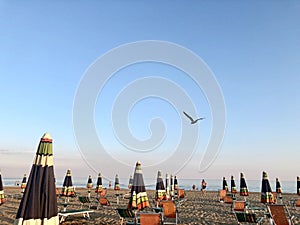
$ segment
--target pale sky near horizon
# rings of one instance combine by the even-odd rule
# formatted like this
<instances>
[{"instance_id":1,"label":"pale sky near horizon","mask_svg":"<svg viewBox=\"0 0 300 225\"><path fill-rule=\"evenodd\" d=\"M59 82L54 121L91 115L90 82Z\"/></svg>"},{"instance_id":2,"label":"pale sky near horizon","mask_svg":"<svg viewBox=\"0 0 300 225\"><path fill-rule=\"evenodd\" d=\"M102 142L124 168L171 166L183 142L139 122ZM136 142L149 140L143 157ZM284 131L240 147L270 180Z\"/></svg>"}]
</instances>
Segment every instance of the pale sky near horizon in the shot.
<instances>
[{"instance_id":1,"label":"pale sky near horizon","mask_svg":"<svg viewBox=\"0 0 300 225\"><path fill-rule=\"evenodd\" d=\"M128 129L139 139L146 140L151 134L148 128L151 118L162 118L166 127L166 135L159 152L140 154L136 159L132 152L128 153L114 135L114 130L110 127L112 123L111 112L117 96L127 85L140 78L151 77L162 77L179 85L190 97L196 108L197 116L203 116L207 118L190 129L198 127L200 131L195 153L183 169L178 172L178 177L191 178L207 178L216 179L233 175L238 178L240 172L244 172L247 179L261 179L263 169L267 171L271 179L278 177L282 180L295 180L296 176L300 176L299 157L300 121L299 117L300 77L300 1L188 1L151 1L131 1L117 1L61 1L49 2L25 1L0 1L0 90L1 118L0 167L3 177L22 177L24 173L29 173L38 143L44 132L49 132L53 139L53 146L56 176L63 177L67 169L71 167L73 176L86 177L91 174L96 178L98 171L113 179L116 173L125 178L132 174L136 160L150 165L156 158L164 162L163 166L142 168L146 177L156 177L157 170L162 169L163 173L175 171L177 166L168 159L181 136L181 123L190 123L182 113L183 109L174 108L173 102L167 103L163 98L149 97L137 103L128 113ZM170 42L184 47L199 56L212 71L222 91L226 108L226 126L224 138L218 156L211 166L203 173L198 172L199 164L210 136L212 120L209 103L204 94L185 73L169 66L149 62L132 65L122 69L110 77L95 103L94 118L97 134L103 143L106 154L100 151L95 158L88 156L83 161L74 132L73 121L73 106L80 83L91 64L97 59L109 51L121 45L144 40L154 40ZM97 161L95 171L91 169L89 161ZM133 166L121 167L120 159ZM107 153L114 158L107 158Z\"/></svg>"}]
</instances>

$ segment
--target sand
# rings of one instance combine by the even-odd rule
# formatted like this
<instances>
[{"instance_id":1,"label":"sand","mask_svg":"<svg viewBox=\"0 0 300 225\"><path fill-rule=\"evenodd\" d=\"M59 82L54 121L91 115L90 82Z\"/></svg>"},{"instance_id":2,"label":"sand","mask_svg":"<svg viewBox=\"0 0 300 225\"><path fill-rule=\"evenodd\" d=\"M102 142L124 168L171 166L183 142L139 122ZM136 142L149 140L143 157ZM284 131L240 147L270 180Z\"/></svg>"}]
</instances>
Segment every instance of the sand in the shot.
<instances>
[{"instance_id":1,"label":"sand","mask_svg":"<svg viewBox=\"0 0 300 225\"><path fill-rule=\"evenodd\" d=\"M192 225L201 224L237 224L234 214L232 212L230 204L222 203L218 201L218 192L208 192L204 195L199 191L185 191L186 194L185 199L178 208L179 214L179 224L183 225L184 224ZM90 219L83 218L81 215L69 216L63 224L67 225L84 224L120 224L120 219L116 210L116 208L127 207L128 199L119 198L119 204L117 205L116 191L112 190L108 190L107 197L111 203L110 206L101 206L99 210L96 209L96 203L92 204L92 209L94 212L90 214ZM5 187L4 191L7 199L6 203L0 206L0 225L13 224L19 205L21 199L16 196L21 196L21 192L20 188L12 187ZM294 224L300 224L300 209L296 209L287 202L295 200L299 197L295 194L283 194L283 202L287 204L288 209L293 216L294 214ZM251 206L266 207L260 203L260 193L251 193L247 199ZM67 209L80 209L80 203L78 198L72 198ZM155 207L153 200L156 191L147 191L151 207ZM78 195L87 195L87 189L76 189ZM61 204L66 200L63 198L58 198L58 206L62 211L63 207ZM122 190L118 193L126 194L129 190ZM267 219L265 217L263 224L269 224ZM243 197L237 196L237 200L243 200ZM265 215L263 211L257 214L263 216ZM92 190L91 194L93 198L95 194ZM83 208L87 208L88 206L84 204Z\"/></svg>"}]
</instances>

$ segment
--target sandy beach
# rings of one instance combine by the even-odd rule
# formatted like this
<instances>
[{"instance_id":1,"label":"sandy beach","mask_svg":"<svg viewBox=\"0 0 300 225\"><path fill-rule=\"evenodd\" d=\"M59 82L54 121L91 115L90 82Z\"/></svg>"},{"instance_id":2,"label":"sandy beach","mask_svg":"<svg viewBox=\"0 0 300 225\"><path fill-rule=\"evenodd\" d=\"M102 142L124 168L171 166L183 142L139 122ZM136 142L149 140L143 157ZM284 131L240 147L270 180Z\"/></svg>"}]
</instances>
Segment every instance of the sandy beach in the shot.
<instances>
[{"instance_id":1,"label":"sandy beach","mask_svg":"<svg viewBox=\"0 0 300 225\"><path fill-rule=\"evenodd\" d=\"M199 191L185 191L186 195L185 197L186 201L181 204L178 209L179 213L179 224L186 224L190 225L203 224L237 224L234 214L232 213L230 204L220 203L218 200L218 192L208 192L204 195ZM90 219L83 218L81 215L69 216L63 224L120 224L120 219L116 210L116 208L127 207L128 199L119 198L119 204L117 205L116 191L112 190L108 190L107 197L111 203L110 206L101 206L99 210L96 209L96 201L92 206L93 213L90 214ZM21 192L20 188L12 187L5 187L5 194L7 199L6 203L0 206L0 224L13 224L20 200L21 199L15 196L21 196ZM295 194L283 194L283 200L287 205L291 215L294 215L294 224L300 224L300 210L298 210L286 203L299 197ZM260 193L251 193L247 199L250 205L264 208L265 206L260 203ZM80 209L80 203L77 197L70 200L70 204L66 209ZM154 207L153 199L156 191L147 191L150 202L150 206ZM77 194L82 196L87 195L87 189L81 188L77 190ZM64 198L58 198L58 205L61 211L64 208L61 204L65 201ZM118 193L123 194L129 193L128 190L122 190ZM269 224L267 219L264 219L263 224ZM237 200L243 200L243 197L237 196ZM92 198L95 197L95 193L91 191ZM259 212L258 215L263 216L264 212ZM82 207L87 208L87 204Z\"/></svg>"}]
</instances>

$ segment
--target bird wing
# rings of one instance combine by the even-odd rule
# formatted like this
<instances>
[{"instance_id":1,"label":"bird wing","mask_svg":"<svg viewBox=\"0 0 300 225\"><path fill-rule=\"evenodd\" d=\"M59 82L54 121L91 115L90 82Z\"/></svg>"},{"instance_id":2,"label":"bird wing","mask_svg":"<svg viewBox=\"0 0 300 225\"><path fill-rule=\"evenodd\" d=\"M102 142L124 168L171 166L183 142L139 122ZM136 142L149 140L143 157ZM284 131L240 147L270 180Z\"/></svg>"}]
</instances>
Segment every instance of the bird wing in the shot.
<instances>
[{"instance_id":1,"label":"bird wing","mask_svg":"<svg viewBox=\"0 0 300 225\"><path fill-rule=\"evenodd\" d=\"M193 122L194 121L192 117L187 114L187 113L183 111L184 114Z\"/></svg>"}]
</instances>

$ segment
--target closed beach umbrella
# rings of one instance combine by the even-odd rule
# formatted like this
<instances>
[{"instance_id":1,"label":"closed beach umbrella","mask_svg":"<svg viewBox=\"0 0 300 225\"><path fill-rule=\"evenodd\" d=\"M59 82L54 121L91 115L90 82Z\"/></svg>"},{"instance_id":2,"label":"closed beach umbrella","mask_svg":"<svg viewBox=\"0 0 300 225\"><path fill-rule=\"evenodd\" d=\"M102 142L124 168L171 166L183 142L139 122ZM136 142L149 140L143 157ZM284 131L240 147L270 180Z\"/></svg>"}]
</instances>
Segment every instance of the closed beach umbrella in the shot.
<instances>
[{"instance_id":1,"label":"closed beach umbrella","mask_svg":"<svg viewBox=\"0 0 300 225\"><path fill-rule=\"evenodd\" d=\"M128 208L142 210L147 207L149 207L149 202L144 183L143 175L142 172L141 163L138 161L136 164L133 180L133 185L131 189L131 196L129 200Z\"/></svg>"},{"instance_id":2,"label":"closed beach umbrella","mask_svg":"<svg viewBox=\"0 0 300 225\"><path fill-rule=\"evenodd\" d=\"M96 193L100 193L101 192L103 187L102 186L102 176L100 172L98 175L97 183L95 191Z\"/></svg>"},{"instance_id":3,"label":"closed beach umbrella","mask_svg":"<svg viewBox=\"0 0 300 225\"><path fill-rule=\"evenodd\" d=\"M131 174L129 180L128 188L131 189L133 184L133 178Z\"/></svg>"},{"instance_id":4,"label":"closed beach umbrella","mask_svg":"<svg viewBox=\"0 0 300 225\"><path fill-rule=\"evenodd\" d=\"M225 177L223 177L222 189L228 191L228 187L227 182Z\"/></svg>"},{"instance_id":5,"label":"closed beach umbrella","mask_svg":"<svg viewBox=\"0 0 300 225\"><path fill-rule=\"evenodd\" d=\"M32 224L36 225L53 224L58 225L59 221L57 209L57 203L55 182L53 166L53 162L52 139L48 133L43 135L40 141L28 180L27 186L19 206L14 224L17 225L27 225Z\"/></svg>"},{"instance_id":6,"label":"closed beach umbrella","mask_svg":"<svg viewBox=\"0 0 300 225\"><path fill-rule=\"evenodd\" d=\"M171 173L170 182L170 194L172 198L174 195L174 178L172 174Z\"/></svg>"},{"instance_id":7,"label":"closed beach umbrella","mask_svg":"<svg viewBox=\"0 0 300 225\"><path fill-rule=\"evenodd\" d=\"M164 199L166 193L162 177L162 175L161 171L158 171L157 177L156 188L156 194L155 198L156 200L160 200Z\"/></svg>"},{"instance_id":8,"label":"closed beach umbrella","mask_svg":"<svg viewBox=\"0 0 300 225\"><path fill-rule=\"evenodd\" d=\"M178 188L178 181L176 175L174 178L174 189L177 190Z\"/></svg>"},{"instance_id":9,"label":"closed beach umbrella","mask_svg":"<svg viewBox=\"0 0 300 225\"><path fill-rule=\"evenodd\" d=\"M297 194L300 195L300 178L298 175L297 178Z\"/></svg>"},{"instance_id":10,"label":"closed beach umbrella","mask_svg":"<svg viewBox=\"0 0 300 225\"><path fill-rule=\"evenodd\" d=\"M26 174L24 174L21 184L22 193L24 193L24 191L26 187L26 183L27 177L26 179Z\"/></svg>"},{"instance_id":11,"label":"closed beach umbrella","mask_svg":"<svg viewBox=\"0 0 300 225\"><path fill-rule=\"evenodd\" d=\"M231 178L231 193L235 194L236 192L237 194L237 189L235 183L234 177L232 175Z\"/></svg>"},{"instance_id":12,"label":"closed beach umbrella","mask_svg":"<svg viewBox=\"0 0 300 225\"><path fill-rule=\"evenodd\" d=\"M4 204L6 200L5 198L3 186L2 179L1 171L0 173L0 205Z\"/></svg>"},{"instance_id":13,"label":"closed beach umbrella","mask_svg":"<svg viewBox=\"0 0 300 225\"><path fill-rule=\"evenodd\" d=\"M92 179L93 178L89 175L87 183L88 192L88 196L90 199L90 190L93 186Z\"/></svg>"},{"instance_id":14,"label":"closed beach umbrella","mask_svg":"<svg viewBox=\"0 0 300 225\"><path fill-rule=\"evenodd\" d=\"M249 194L245 178L243 173L241 173L240 176L240 196L248 196Z\"/></svg>"},{"instance_id":15,"label":"closed beach umbrella","mask_svg":"<svg viewBox=\"0 0 300 225\"><path fill-rule=\"evenodd\" d=\"M166 194L166 198L169 199L170 197L170 181L169 176L170 175L166 174L165 186Z\"/></svg>"},{"instance_id":16,"label":"closed beach umbrella","mask_svg":"<svg viewBox=\"0 0 300 225\"><path fill-rule=\"evenodd\" d=\"M92 177L89 175L87 183L87 188L90 189L93 187Z\"/></svg>"},{"instance_id":17,"label":"closed beach umbrella","mask_svg":"<svg viewBox=\"0 0 300 225\"><path fill-rule=\"evenodd\" d=\"M267 174L264 170L263 173L262 183L261 192L261 203L273 203L274 201L274 199L271 188L268 178Z\"/></svg>"},{"instance_id":18,"label":"closed beach umbrella","mask_svg":"<svg viewBox=\"0 0 300 225\"><path fill-rule=\"evenodd\" d=\"M278 178L276 178L276 193L280 194L281 192L282 194L282 190L280 182Z\"/></svg>"},{"instance_id":19,"label":"closed beach umbrella","mask_svg":"<svg viewBox=\"0 0 300 225\"><path fill-rule=\"evenodd\" d=\"M74 197L75 195L74 188L72 182L71 171L72 170L68 169L63 183L62 191L61 195L63 196L70 197Z\"/></svg>"},{"instance_id":20,"label":"closed beach umbrella","mask_svg":"<svg viewBox=\"0 0 300 225\"><path fill-rule=\"evenodd\" d=\"M120 190L120 184L118 175L115 176L115 181L114 190Z\"/></svg>"}]
</instances>

